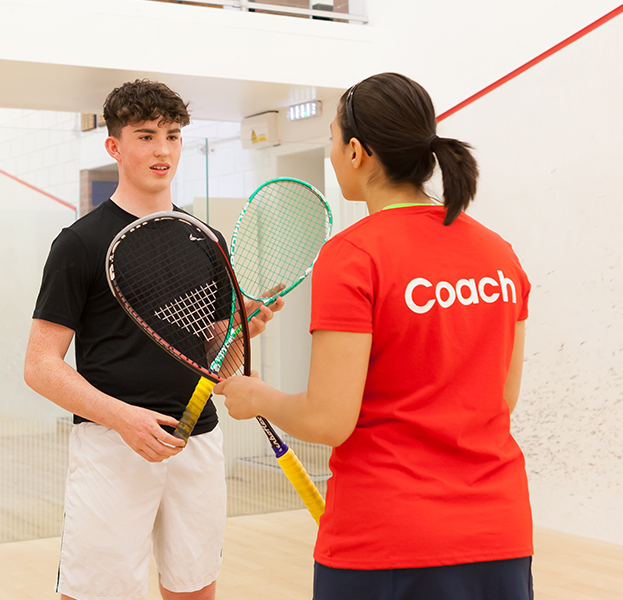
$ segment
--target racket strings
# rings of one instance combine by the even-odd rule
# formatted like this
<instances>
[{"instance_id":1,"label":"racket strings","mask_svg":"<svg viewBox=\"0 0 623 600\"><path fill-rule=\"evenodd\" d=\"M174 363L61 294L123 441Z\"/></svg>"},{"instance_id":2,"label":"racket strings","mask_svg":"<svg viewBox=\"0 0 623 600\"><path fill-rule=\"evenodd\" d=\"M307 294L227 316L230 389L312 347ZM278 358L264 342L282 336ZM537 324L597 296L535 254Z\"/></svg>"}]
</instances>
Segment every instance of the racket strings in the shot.
<instances>
[{"instance_id":1,"label":"racket strings","mask_svg":"<svg viewBox=\"0 0 623 600\"><path fill-rule=\"evenodd\" d=\"M260 189L249 204L239 223L233 248L232 262L242 290L248 296L258 298L269 297L282 287L291 288L305 276L315 260L320 248L328 236L330 228L330 216L324 203L313 190L297 182L274 182Z\"/></svg>"}]
</instances>

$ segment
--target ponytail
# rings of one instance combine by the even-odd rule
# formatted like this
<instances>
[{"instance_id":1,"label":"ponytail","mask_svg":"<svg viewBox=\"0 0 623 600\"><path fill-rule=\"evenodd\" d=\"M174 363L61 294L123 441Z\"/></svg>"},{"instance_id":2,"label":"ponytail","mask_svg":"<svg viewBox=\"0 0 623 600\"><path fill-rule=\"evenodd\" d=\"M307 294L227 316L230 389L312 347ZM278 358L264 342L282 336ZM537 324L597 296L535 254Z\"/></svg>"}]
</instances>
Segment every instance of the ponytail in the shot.
<instances>
[{"instance_id":1,"label":"ponytail","mask_svg":"<svg viewBox=\"0 0 623 600\"><path fill-rule=\"evenodd\" d=\"M465 210L475 195L477 186L478 170L477 164L472 154L470 145L451 138L440 138L436 136L430 136L428 143L429 148L436 156L442 175L444 205L446 209L446 213L443 224L450 225L459 215L461 211Z\"/></svg>"}]
</instances>

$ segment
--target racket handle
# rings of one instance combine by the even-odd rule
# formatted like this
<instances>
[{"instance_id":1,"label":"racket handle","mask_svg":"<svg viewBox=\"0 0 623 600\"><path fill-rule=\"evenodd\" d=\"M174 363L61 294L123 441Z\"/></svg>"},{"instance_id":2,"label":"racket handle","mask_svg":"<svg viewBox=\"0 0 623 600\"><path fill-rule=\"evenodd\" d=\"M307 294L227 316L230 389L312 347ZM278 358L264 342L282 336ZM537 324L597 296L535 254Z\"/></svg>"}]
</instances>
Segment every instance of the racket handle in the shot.
<instances>
[{"instance_id":1,"label":"racket handle","mask_svg":"<svg viewBox=\"0 0 623 600\"><path fill-rule=\"evenodd\" d=\"M321 516L324 512L325 508L325 503L323 498L298 458L289 447L286 452L281 456L276 458L283 471L295 489L316 522L318 525Z\"/></svg>"},{"instance_id":2,"label":"racket handle","mask_svg":"<svg viewBox=\"0 0 623 600\"><path fill-rule=\"evenodd\" d=\"M216 383L206 378L201 377L195 389L173 434L176 438L183 439L186 443L190 436L211 394Z\"/></svg>"},{"instance_id":3,"label":"racket handle","mask_svg":"<svg viewBox=\"0 0 623 600\"><path fill-rule=\"evenodd\" d=\"M262 299L260 306L256 309L249 315L247 317L247 321L249 321L260 312L262 306L269 306L277 301L280 296L276 295Z\"/></svg>"}]
</instances>

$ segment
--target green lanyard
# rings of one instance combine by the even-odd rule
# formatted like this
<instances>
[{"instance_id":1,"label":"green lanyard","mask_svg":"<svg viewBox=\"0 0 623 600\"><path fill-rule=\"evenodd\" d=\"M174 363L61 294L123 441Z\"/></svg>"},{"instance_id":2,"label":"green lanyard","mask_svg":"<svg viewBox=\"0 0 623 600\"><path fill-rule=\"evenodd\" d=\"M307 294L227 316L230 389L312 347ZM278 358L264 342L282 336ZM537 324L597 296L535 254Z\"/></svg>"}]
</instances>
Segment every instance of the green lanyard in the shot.
<instances>
[{"instance_id":1,"label":"green lanyard","mask_svg":"<svg viewBox=\"0 0 623 600\"><path fill-rule=\"evenodd\" d=\"M395 204L384 207L382 210L397 208L409 207L416 206L435 206L434 204L424 203L404 203L400 204Z\"/></svg>"}]
</instances>

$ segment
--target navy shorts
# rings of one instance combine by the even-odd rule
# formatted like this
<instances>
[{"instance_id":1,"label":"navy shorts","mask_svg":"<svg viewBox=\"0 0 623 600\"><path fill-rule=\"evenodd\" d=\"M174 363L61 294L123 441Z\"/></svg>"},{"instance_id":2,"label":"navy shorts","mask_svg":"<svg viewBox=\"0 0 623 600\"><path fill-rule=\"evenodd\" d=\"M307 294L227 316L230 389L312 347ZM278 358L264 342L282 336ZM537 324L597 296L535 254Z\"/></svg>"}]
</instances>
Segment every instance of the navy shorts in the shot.
<instances>
[{"instance_id":1,"label":"navy shorts","mask_svg":"<svg viewBox=\"0 0 623 600\"><path fill-rule=\"evenodd\" d=\"M324 566L316 562L314 572L314 591L313 600L533 600L533 588L531 568L532 557L444 566L408 569L366 570L337 569Z\"/></svg>"}]
</instances>

